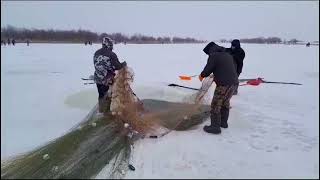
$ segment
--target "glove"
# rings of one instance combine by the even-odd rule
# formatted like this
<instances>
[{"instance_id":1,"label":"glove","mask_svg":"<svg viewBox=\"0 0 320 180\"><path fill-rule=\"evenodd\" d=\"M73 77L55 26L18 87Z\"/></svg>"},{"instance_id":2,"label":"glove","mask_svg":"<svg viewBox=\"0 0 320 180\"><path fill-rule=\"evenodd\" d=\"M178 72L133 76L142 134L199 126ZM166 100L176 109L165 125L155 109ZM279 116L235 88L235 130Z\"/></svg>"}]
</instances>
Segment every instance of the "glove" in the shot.
<instances>
[{"instance_id":1,"label":"glove","mask_svg":"<svg viewBox=\"0 0 320 180\"><path fill-rule=\"evenodd\" d=\"M202 83L202 80L205 78L200 75L199 76L199 79Z\"/></svg>"},{"instance_id":2,"label":"glove","mask_svg":"<svg viewBox=\"0 0 320 180\"><path fill-rule=\"evenodd\" d=\"M127 65L126 61L125 61L121 63L122 65L122 67L126 67Z\"/></svg>"}]
</instances>

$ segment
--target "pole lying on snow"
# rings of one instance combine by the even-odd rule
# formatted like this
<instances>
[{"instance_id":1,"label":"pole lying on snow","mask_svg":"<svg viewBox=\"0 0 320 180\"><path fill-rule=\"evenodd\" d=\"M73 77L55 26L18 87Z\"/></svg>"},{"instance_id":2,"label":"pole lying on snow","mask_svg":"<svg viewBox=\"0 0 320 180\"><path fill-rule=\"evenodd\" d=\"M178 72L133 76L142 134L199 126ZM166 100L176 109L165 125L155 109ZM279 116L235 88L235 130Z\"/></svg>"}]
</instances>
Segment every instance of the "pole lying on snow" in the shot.
<instances>
[{"instance_id":1,"label":"pole lying on snow","mask_svg":"<svg viewBox=\"0 0 320 180\"><path fill-rule=\"evenodd\" d=\"M199 76L197 75L188 76L182 75L178 77L181 79L179 80L190 80L194 77ZM240 82L248 81L256 79L258 78L249 78L247 79L239 79L239 83ZM82 79L85 80L91 80L89 79ZM262 77L261 79L263 79Z\"/></svg>"},{"instance_id":2,"label":"pole lying on snow","mask_svg":"<svg viewBox=\"0 0 320 180\"><path fill-rule=\"evenodd\" d=\"M277 82L267 81L263 81L263 83L273 83L282 84L286 84L299 85L303 85L299 83L285 82Z\"/></svg>"},{"instance_id":3,"label":"pole lying on snow","mask_svg":"<svg viewBox=\"0 0 320 180\"><path fill-rule=\"evenodd\" d=\"M179 84L170 84L167 86L176 87L181 87L186 89L197 90L201 90L199 89L190 87L178 85Z\"/></svg>"},{"instance_id":4,"label":"pole lying on snow","mask_svg":"<svg viewBox=\"0 0 320 180\"><path fill-rule=\"evenodd\" d=\"M241 86L248 85L257 86L261 84L262 83L271 83L280 84L284 84L299 85L303 85L299 83L285 82L280 82L268 81L264 81L263 78L258 78L256 79L250 80L248 81L244 84L238 85Z\"/></svg>"},{"instance_id":5,"label":"pole lying on snow","mask_svg":"<svg viewBox=\"0 0 320 180\"><path fill-rule=\"evenodd\" d=\"M80 78L83 80L93 80L95 79L84 78Z\"/></svg>"},{"instance_id":6,"label":"pole lying on snow","mask_svg":"<svg viewBox=\"0 0 320 180\"><path fill-rule=\"evenodd\" d=\"M81 78L82 80L87 81L87 82L83 84L86 85L95 84L95 82L88 82L89 81L94 81L94 79L90 78Z\"/></svg>"},{"instance_id":7,"label":"pole lying on snow","mask_svg":"<svg viewBox=\"0 0 320 180\"><path fill-rule=\"evenodd\" d=\"M245 83L238 86L243 86L247 85L256 86L260 85L262 83L266 83L283 84L299 85L303 85L299 83L285 82L280 82L268 81L264 81L263 78L257 78L253 79L239 79L239 83L240 82L248 81ZM201 89L190 87L184 86L176 84L170 84L167 86L175 87L179 87L187 89L195 90L199 90Z\"/></svg>"}]
</instances>

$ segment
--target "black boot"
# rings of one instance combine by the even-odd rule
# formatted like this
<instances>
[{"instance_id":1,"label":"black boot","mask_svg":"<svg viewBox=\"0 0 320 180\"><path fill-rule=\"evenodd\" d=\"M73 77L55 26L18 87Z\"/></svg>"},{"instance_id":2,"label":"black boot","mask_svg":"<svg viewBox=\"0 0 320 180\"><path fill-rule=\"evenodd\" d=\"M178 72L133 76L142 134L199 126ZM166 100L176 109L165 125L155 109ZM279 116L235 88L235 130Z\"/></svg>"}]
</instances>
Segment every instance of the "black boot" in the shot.
<instances>
[{"instance_id":1,"label":"black boot","mask_svg":"<svg viewBox=\"0 0 320 180\"><path fill-rule=\"evenodd\" d=\"M209 133L218 134L222 133L221 132L221 128L220 127L221 121L221 117L220 113L212 113L211 116L211 125L209 126L204 126L203 130Z\"/></svg>"},{"instance_id":2,"label":"black boot","mask_svg":"<svg viewBox=\"0 0 320 180\"><path fill-rule=\"evenodd\" d=\"M237 95L238 93L238 86L237 86L233 93L233 95Z\"/></svg>"},{"instance_id":3,"label":"black boot","mask_svg":"<svg viewBox=\"0 0 320 180\"><path fill-rule=\"evenodd\" d=\"M103 98L99 98L98 101L98 107L99 113L103 113L104 99Z\"/></svg>"},{"instance_id":4,"label":"black boot","mask_svg":"<svg viewBox=\"0 0 320 180\"><path fill-rule=\"evenodd\" d=\"M237 95L238 93L238 88L239 84L237 84L233 93L233 95Z\"/></svg>"},{"instance_id":5,"label":"black boot","mask_svg":"<svg viewBox=\"0 0 320 180\"><path fill-rule=\"evenodd\" d=\"M107 114L110 113L111 101L111 97L107 96L108 97L105 97L104 112L105 113Z\"/></svg>"},{"instance_id":6,"label":"black boot","mask_svg":"<svg viewBox=\"0 0 320 180\"><path fill-rule=\"evenodd\" d=\"M224 128L228 128L228 123L227 123L229 115L229 108L222 107L220 113L221 111L221 123L220 127Z\"/></svg>"}]
</instances>

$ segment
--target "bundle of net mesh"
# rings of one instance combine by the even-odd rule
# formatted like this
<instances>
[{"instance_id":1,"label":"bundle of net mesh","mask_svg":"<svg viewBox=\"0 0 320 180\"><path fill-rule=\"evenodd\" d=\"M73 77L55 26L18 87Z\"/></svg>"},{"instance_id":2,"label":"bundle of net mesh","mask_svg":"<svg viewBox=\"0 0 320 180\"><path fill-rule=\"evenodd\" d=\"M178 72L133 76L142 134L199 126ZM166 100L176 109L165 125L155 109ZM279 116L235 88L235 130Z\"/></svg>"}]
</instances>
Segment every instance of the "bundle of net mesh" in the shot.
<instances>
[{"instance_id":1,"label":"bundle of net mesh","mask_svg":"<svg viewBox=\"0 0 320 180\"><path fill-rule=\"evenodd\" d=\"M118 116L117 120L118 119L122 121L122 123L127 124L134 130L141 134L160 134L158 133L166 134L173 130L179 130L182 126L186 127L198 124L191 121L196 120L198 122L197 118L191 118L191 117L200 113L203 111L203 106L206 95L211 86L214 81L212 76L204 79L201 86L200 90L196 92L185 98L184 103L189 103L182 106L165 110L158 112L146 112L141 101L133 91L130 86L133 81L134 73L129 67L126 67L120 70L119 70L115 78L115 81L112 88L112 111L114 115ZM172 114L176 118L169 118ZM184 130L186 128L181 128Z\"/></svg>"},{"instance_id":2,"label":"bundle of net mesh","mask_svg":"<svg viewBox=\"0 0 320 180\"><path fill-rule=\"evenodd\" d=\"M213 82L212 78L205 79L200 90L191 95L188 99L188 103L170 103L166 101L158 101L150 100L141 101L132 90L130 86L133 81L134 73L128 66L117 72L114 83L112 87L112 102L111 107L112 115L107 115L101 118L96 118L97 108L97 104L92 110L85 119L69 131L60 137L49 142L33 150L5 160L1 161L1 178L37 178L48 178L52 179L71 178L95 178L104 168L108 173L102 178L123 178L124 172L128 170L128 166L133 142L135 141L129 134L136 133L144 136L148 134L152 135L165 135L174 130L187 130L203 122L209 115L210 106L203 105L203 101L206 94Z\"/></svg>"},{"instance_id":3,"label":"bundle of net mesh","mask_svg":"<svg viewBox=\"0 0 320 180\"><path fill-rule=\"evenodd\" d=\"M111 110L113 115L117 117L115 118L120 121L124 124L126 124L130 127L125 127L142 134L146 134L156 130L159 126L155 120L155 116L152 120L150 116L143 116L144 110L143 104L131 88L131 84L133 81L134 74L132 70L127 66L117 72L114 83L112 86L112 99Z\"/></svg>"}]
</instances>

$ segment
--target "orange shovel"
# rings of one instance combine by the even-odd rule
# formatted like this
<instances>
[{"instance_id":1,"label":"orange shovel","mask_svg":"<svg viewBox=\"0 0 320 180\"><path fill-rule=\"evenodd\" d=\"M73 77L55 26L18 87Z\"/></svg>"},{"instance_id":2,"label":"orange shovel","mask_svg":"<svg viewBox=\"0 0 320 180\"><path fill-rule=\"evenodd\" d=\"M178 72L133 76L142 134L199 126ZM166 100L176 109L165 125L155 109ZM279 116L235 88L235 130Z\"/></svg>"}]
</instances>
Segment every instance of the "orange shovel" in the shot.
<instances>
[{"instance_id":1,"label":"orange shovel","mask_svg":"<svg viewBox=\"0 0 320 180\"><path fill-rule=\"evenodd\" d=\"M192 76L179 76L180 80L191 80L192 77L195 77L199 75L194 75Z\"/></svg>"}]
</instances>

